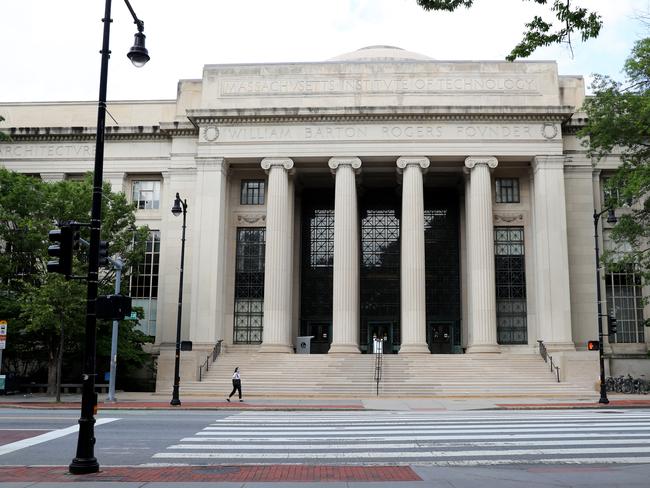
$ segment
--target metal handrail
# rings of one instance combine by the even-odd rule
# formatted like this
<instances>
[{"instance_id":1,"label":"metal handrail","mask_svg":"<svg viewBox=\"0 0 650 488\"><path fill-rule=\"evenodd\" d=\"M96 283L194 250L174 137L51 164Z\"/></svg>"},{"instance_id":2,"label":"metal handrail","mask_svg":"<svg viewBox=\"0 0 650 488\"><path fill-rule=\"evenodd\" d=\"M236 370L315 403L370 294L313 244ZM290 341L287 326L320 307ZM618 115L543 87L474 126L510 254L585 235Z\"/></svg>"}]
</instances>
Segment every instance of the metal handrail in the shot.
<instances>
[{"instance_id":1,"label":"metal handrail","mask_svg":"<svg viewBox=\"0 0 650 488\"><path fill-rule=\"evenodd\" d=\"M376 395L379 396L379 385L382 378L383 362L383 339L380 339L380 347L376 347L373 340L373 344L375 359L375 365L374 380L376 383Z\"/></svg>"},{"instance_id":2,"label":"metal handrail","mask_svg":"<svg viewBox=\"0 0 650 488\"><path fill-rule=\"evenodd\" d=\"M221 345L224 340L219 340L215 345L211 353L207 355L206 359L199 369L199 381L201 381L204 374L203 372L204 368L206 374L209 370L210 364L212 364L221 353Z\"/></svg>"},{"instance_id":3,"label":"metal handrail","mask_svg":"<svg viewBox=\"0 0 650 488\"><path fill-rule=\"evenodd\" d=\"M539 351L541 356L546 363L550 364L550 371L555 373L557 378L557 382L560 383L560 370L559 366L555 365L554 364L552 356L548 354L546 347L542 340L537 340L539 347Z\"/></svg>"}]
</instances>

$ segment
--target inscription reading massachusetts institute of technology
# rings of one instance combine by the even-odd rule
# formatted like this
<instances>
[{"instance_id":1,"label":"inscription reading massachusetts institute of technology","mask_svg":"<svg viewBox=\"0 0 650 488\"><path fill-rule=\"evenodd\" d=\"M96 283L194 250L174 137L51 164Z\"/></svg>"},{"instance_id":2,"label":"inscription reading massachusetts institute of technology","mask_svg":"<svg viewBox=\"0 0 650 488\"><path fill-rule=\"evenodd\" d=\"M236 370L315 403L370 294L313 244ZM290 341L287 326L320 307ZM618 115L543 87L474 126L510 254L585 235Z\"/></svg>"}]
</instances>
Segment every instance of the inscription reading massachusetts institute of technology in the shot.
<instances>
[{"instance_id":1,"label":"inscription reading massachusetts institute of technology","mask_svg":"<svg viewBox=\"0 0 650 488\"><path fill-rule=\"evenodd\" d=\"M538 81L532 77L511 76L477 77L473 78L446 76L428 78L420 77L355 78L321 79L226 79L221 81L220 92L221 96L276 95L332 95L344 93L434 93L457 92L513 92L514 94L533 93L538 91Z\"/></svg>"}]
</instances>

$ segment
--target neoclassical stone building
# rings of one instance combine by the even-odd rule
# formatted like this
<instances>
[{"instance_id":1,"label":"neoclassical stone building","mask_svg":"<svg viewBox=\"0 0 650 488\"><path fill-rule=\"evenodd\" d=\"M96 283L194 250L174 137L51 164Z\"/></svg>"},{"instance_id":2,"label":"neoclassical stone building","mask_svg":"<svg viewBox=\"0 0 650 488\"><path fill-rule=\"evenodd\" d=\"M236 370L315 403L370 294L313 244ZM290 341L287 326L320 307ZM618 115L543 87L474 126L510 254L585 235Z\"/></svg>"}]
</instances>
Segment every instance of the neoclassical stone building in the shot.
<instances>
[{"instance_id":1,"label":"neoclassical stone building","mask_svg":"<svg viewBox=\"0 0 650 488\"><path fill-rule=\"evenodd\" d=\"M582 76L559 76L555 62L439 61L397 48L373 46L318 63L205 65L201 80L180 80L176 100L110 102L104 178L137 202L139 221L153 229L146 264L131 285L131 293L146 310L145 331L155 336L159 358L159 384L171 382L176 322L181 222L170 213L176 191L188 202L188 220L182 337L194 343L194 351L183 355L183 378L193 378L206 353L221 339L226 349L293 353L296 336L313 336L311 352L333 354L366 353L374 335L383 338L387 354L456 354L532 352L540 340L563 357L567 368L596 358L585 350L587 341L597 339L595 264L592 213L602 205L601 181L619 164L615 156L594 165L575 136L583 121L579 110L586 93ZM0 103L4 129L14 141L0 146L0 165L51 180L77 177L93 167L96 104L92 102ZM608 347L614 371L641 369L648 346L643 319L650 315L640 299L642 291L633 273L603 274L603 301L618 315L619 333Z\"/></svg>"}]
</instances>

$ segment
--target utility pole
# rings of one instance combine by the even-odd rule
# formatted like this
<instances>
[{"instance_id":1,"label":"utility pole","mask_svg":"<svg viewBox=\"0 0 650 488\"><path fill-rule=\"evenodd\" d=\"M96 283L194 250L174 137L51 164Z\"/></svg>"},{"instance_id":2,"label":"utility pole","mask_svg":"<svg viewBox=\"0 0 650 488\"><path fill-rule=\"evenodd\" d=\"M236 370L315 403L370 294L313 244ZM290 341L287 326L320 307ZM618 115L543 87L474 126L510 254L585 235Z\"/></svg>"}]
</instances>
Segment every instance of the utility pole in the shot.
<instances>
[{"instance_id":1,"label":"utility pole","mask_svg":"<svg viewBox=\"0 0 650 488\"><path fill-rule=\"evenodd\" d=\"M112 327L111 352L109 388L107 401L112 402L116 401L115 393L116 375L117 348L118 338L119 321L114 319ZM119 258L117 259L108 258L113 265L116 272L115 283L115 295L119 295L121 288L121 276L124 263Z\"/></svg>"}]
</instances>

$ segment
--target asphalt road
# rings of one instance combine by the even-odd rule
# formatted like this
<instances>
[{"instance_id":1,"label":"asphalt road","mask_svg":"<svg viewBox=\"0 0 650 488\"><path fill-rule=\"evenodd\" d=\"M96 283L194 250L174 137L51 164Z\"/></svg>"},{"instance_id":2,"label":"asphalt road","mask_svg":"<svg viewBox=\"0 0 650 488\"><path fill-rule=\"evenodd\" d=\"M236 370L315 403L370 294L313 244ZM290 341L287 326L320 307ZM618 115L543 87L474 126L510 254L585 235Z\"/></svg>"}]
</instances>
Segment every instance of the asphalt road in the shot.
<instances>
[{"instance_id":1,"label":"asphalt road","mask_svg":"<svg viewBox=\"0 0 650 488\"><path fill-rule=\"evenodd\" d=\"M611 486L647 487L650 476L650 410L485 411L445 412L390 411L306 412L266 411L113 411L101 412L97 417L95 454L102 468L119 466L142 467L224 466L410 466L422 480L410 486L466 486L500 486ZM76 453L78 411L0 409L0 466L67 466Z\"/></svg>"}]
</instances>

